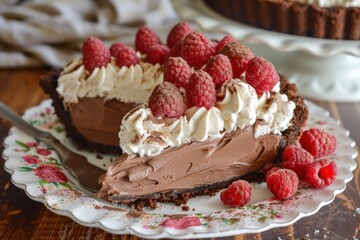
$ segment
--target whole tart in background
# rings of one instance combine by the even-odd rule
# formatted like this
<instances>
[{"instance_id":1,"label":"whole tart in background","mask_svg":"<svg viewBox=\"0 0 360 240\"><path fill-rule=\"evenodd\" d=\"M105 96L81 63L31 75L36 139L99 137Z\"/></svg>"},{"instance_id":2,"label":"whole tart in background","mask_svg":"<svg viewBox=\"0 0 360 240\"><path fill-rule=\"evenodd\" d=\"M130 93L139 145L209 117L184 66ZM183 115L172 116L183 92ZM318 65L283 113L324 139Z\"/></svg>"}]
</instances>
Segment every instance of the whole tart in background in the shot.
<instances>
[{"instance_id":1,"label":"whole tart in background","mask_svg":"<svg viewBox=\"0 0 360 240\"><path fill-rule=\"evenodd\" d=\"M360 40L360 1L356 0L269 0L225 0L221 1L213 0L203 0L209 7L218 13L233 20L250 25L268 30L291 34L319 38L355 40Z\"/></svg>"}]
</instances>

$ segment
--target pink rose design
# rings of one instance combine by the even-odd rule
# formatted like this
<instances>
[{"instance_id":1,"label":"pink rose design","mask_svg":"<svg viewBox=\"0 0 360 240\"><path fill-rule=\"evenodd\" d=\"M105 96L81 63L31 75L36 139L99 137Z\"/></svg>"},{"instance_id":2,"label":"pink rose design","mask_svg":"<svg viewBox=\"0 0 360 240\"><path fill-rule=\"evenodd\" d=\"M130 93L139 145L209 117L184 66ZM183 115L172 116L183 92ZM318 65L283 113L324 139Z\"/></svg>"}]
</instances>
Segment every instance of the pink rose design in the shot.
<instances>
[{"instance_id":1,"label":"pink rose design","mask_svg":"<svg viewBox=\"0 0 360 240\"><path fill-rule=\"evenodd\" d=\"M38 143L34 142L28 142L24 144L26 145L26 146L30 148L33 147L37 147L38 145Z\"/></svg>"},{"instance_id":2,"label":"pink rose design","mask_svg":"<svg viewBox=\"0 0 360 240\"><path fill-rule=\"evenodd\" d=\"M42 148L38 148L37 151L37 153L41 155L46 156L51 154L51 151L47 149Z\"/></svg>"},{"instance_id":3,"label":"pink rose design","mask_svg":"<svg viewBox=\"0 0 360 240\"><path fill-rule=\"evenodd\" d=\"M42 162L41 160L33 156L27 155L23 157L22 157L25 163L30 164L38 164Z\"/></svg>"},{"instance_id":4,"label":"pink rose design","mask_svg":"<svg viewBox=\"0 0 360 240\"><path fill-rule=\"evenodd\" d=\"M47 190L43 187L41 187L40 190L43 194L46 194Z\"/></svg>"},{"instance_id":5,"label":"pink rose design","mask_svg":"<svg viewBox=\"0 0 360 240\"><path fill-rule=\"evenodd\" d=\"M57 168L52 165L43 164L38 167L38 168L32 170L35 172L35 175L42 179L47 181L50 182L55 182L66 183L68 180L66 176Z\"/></svg>"},{"instance_id":6,"label":"pink rose design","mask_svg":"<svg viewBox=\"0 0 360 240\"><path fill-rule=\"evenodd\" d=\"M179 229L184 229L193 226L200 226L201 224L200 220L198 217L188 216L190 217L186 217L179 219L168 219L164 221L159 226L172 228Z\"/></svg>"},{"instance_id":7,"label":"pink rose design","mask_svg":"<svg viewBox=\"0 0 360 240\"><path fill-rule=\"evenodd\" d=\"M50 108L45 108L45 113L49 114L50 113L52 112L52 109Z\"/></svg>"}]
</instances>

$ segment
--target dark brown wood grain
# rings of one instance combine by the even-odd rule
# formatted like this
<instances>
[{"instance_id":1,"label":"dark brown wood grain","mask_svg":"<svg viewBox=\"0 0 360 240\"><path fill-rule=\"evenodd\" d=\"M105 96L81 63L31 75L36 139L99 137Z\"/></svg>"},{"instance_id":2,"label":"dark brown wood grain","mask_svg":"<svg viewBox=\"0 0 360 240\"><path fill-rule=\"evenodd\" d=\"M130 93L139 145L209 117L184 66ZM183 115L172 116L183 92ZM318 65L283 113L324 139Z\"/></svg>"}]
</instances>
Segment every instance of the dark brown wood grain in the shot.
<instances>
[{"instance_id":1,"label":"dark brown wood grain","mask_svg":"<svg viewBox=\"0 0 360 240\"><path fill-rule=\"evenodd\" d=\"M24 191L11 184L10 175L3 169L4 161L0 158L0 239L117 239L139 239L130 235L117 236L96 228L89 228L78 224L69 218L52 213L42 204L32 200L26 195ZM347 186L345 191L337 196L333 203L321 208L319 212L311 216L302 218L294 224L287 227L273 229L260 233L221 238L226 239L300 239L360 239L360 171L358 167L354 173L354 179ZM0 74L0 100L20 114L30 107L37 105L47 97L38 86L38 79L47 69L1 69ZM344 127L350 130L350 135L355 141L360 142L360 131L358 123L360 119L360 103L344 103L338 104L330 102L324 102L314 101L320 106L327 109L334 118L341 121ZM2 143L9 130L9 125L0 120L0 153L3 149ZM357 160L359 165L360 161L358 156Z\"/></svg>"}]
</instances>

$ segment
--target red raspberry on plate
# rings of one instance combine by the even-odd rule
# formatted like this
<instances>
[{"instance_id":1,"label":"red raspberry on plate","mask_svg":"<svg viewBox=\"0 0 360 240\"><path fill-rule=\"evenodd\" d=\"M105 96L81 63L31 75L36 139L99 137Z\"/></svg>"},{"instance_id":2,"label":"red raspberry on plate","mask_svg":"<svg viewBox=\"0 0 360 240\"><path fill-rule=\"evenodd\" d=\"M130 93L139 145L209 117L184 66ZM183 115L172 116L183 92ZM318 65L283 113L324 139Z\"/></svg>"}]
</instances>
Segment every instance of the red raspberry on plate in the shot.
<instances>
[{"instance_id":1,"label":"red raspberry on plate","mask_svg":"<svg viewBox=\"0 0 360 240\"><path fill-rule=\"evenodd\" d=\"M299 183L299 179L295 172L289 169L280 169L268 175L267 179L266 180L267 186L277 199L282 200L284 200L294 196L297 191Z\"/></svg>"},{"instance_id":2,"label":"red raspberry on plate","mask_svg":"<svg viewBox=\"0 0 360 240\"><path fill-rule=\"evenodd\" d=\"M170 57L167 61L164 66L164 73L163 71L164 80L172 83L178 87L182 87L186 88L188 84L191 74L191 69L190 67L184 59L180 57Z\"/></svg>"},{"instance_id":3,"label":"red raspberry on plate","mask_svg":"<svg viewBox=\"0 0 360 240\"><path fill-rule=\"evenodd\" d=\"M166 57L169 51L169 49L167 46L159 44L157 44L150 47L150 48L148 52L147 51L146 61L152 64L157 64L155 63L163 64Z\"/></svg>"},{"instance_id":4,"label":"red raspberry on plate","mask_svg":"<svg viewBox=\"0 0 360 240\"><path fill-rule=\"evenodd\" d=\"M250 49L244 45L239 42L229 42L224 46L220 52L222 54L226 55L229 59L231 63L233 72L233 76L236 78L239 78L241 74L245 71L247 67L248 61L254 57L254 56Z\"/></svg>"},{"instance_id":5,"label":"red raspberry on plate","mask_svg":"<svg viewBox=\"0 0 360 240\"><path fill-rule=\"evenodd\" d=\"M306 174L306 170L309 164L310 164L314 161L314 157L308 152L304 149L300 147L293 145L287 147L284 151L282 155L282 166L285 168L293 170L297 175L298 175L299 179L304 179Z\"/></svg>"},{"instance_id":6,"label":"red raspberry on plate","mask_svg":"<svg viewBox=\"0 0 360 240\"><path fill-rule=\"evenodd\" d=\"M233 182L228 188L220 193L220 198L222 202L226 205L233 207L240 207L246 204L250 201L252 193L252 189L250 185L247 181L243 180L240 180Z\"/></svg>"},{"instance_id":7,"label":"red raspberry on plate","mask_svg":"<svg viewBox=\"0 0 360 240\"><path fill-rule=\"evenodd\" d=\"M136 51L138 51L143 54L146 54L151 46L158 44L161 44L161 41L157 34L150 28L146 26L140 28L139 29L136 34L135 41L135 47Z\"/></svg>"},{"instance_id":8,"label":"red raspberry on plate","mask_svg":"<svg viewBox=\"0 0 360 240\"><path fill-rule=\"evenodd\" d=\"M304 131L300 139L300 143L303 148L309 152L315 157L313 158L319 158L327 155L332 153L336 150L336 146L337 142L335 137L332 135L317 128L311 128L311 129Z\"/></svg>"},{"instance_id":9,"label":"red raspberry on plate","mask_svg":"<svg viewBox=\"0 0 360 240\"><path fill-rule=\"evenodd\" d=\"M110 50L103 44L101 40L95 37L88 37L83 43L82 52L83 58L83 62L86 70L90 72L92 72L95 68L99 67L99 68L107 65L111 60Z\"/></svg>"},{"instance_id":10,"label":"red raspberry on plate","mask_svg":"<svg viewBox=\"0 0 360 240\"><path fill-rule=\"evenodd\" d=\"M171 48L180 40L184 39L186 35L187 35L192 32L192 27L186 22L181 22L177 24L170 30L170 31L167 37L167 45L170 49Z\"/></svg>"},{"instance_id":11,"label":"red raspberry on plate","mask_svg":"<svg viewBox=\"0 0 360 240\"><path fill-rule=\"evenodd\" d=\"M126 45L125 44L121 42L116 42L118 43L114 43L110 48L111 56L112 56L116 57L117 55L122 49L126 47Z\"/></svg>"},{"instance_id":12,"label":"red raspberry on plate","mask_svg":"<svg viewBox=\"0 0 360 240\"><path fill-rule=\"evenodd\" d=\"M208 39L198 32L193 32L189 34L188 34L183 41L181 50L180 54L188 63L191 67L195 67L197 69L201 68L208 60L209 58L215 54L215 47L211 40Z\"/></svg>"},{"instance_id":13,"label":"red raspberry on plate","mask_svg":"<svg viewBox=\"0 0 360 240\"><path fill-rule=\"evenodd\" d=\"M308 167L306 171L306 180L312 185L317 188L322 188L327 186L333 183L334 182L337 175L337 167L334 161L332 161L328 159L321 159L316 161L315 161L311 164Z\"/></svg>"},{"instance_id":14,"label":"red raspberry on plate","mask_svg":"<svg viewBox=\"0 0 360 240\"><path fill-rule=\"evenodd\" d=\"M219 54L222 49L227 43L232 42L237 42L237 38L236 40L233 36L229 35L227 35L221 39L219 43L217 43L215 50L216 50L216 54Z\"/></svg>"},{"instance_id":15,"label":"red raspberry on plate","mask_svg":"<svg viewBox=\"0 0 360 240\"><path fill-rule=\"evenodd\" d=\"M185 110L185 106L183 98L180 91L176 86L169 82L164 82L157 85L154 89L149 99L149 106L153 113L157 117L161 117L165 116L178 118L178 117L182 116Z\"/></svg>"},{"instance_id":16,"label":"red raspberry on plate","mask_svg":"<svg viewBox=\"0 0 360 240\"><path fill-rule=\"evenodd\" d=\"M190 107L195 106L201 108L201 107L205 107L206 109L210 109L214 104L216 101L216 94L215 85L212 78L208 73L203 70L198 70L191 75L187 88L187 98L189 106Z\"/></svg>"},{"instance_id":17,"label":"red raspberry on plate","mask_svg":"<svg viewBox=\"0 0 360 240\"><path fill-rule=\"evenodd\" d=\"M140 60L133 49L129 47L124 47L117 55L116 60L116 64L118 67L122 67L124 66L129 67L129 66L138 64L140 61Z\"/></svg>"},{"instance_id":18,"label":"red raspberry on plate","mask_svg":"<svg viewBox=\"0 0 360 240\"><path fill-rule=\"evenodd\" d=\"M262 94L263 92L267 92L272 90L274 87L279 81L279 76L275 69L275 67L270 62L263 58L259 57L254 57L248 62L245 79L246 79L246 82L254 88L258 94Z\"/></svg>"},{"instance_id":19,"label":"red raspberry on plate","mask_svg":"<svg viewBox=\"0 0 360 240\"><path fill-rule=\"evenodd\" d=\"M213 79L215 85L221 86L222 83L227 81L233 78L232 68L231 64L229 60L226 56L222 54L219 54L214 56L209 59L206 65L205 70Z\"/></svg>"}]
</instances>

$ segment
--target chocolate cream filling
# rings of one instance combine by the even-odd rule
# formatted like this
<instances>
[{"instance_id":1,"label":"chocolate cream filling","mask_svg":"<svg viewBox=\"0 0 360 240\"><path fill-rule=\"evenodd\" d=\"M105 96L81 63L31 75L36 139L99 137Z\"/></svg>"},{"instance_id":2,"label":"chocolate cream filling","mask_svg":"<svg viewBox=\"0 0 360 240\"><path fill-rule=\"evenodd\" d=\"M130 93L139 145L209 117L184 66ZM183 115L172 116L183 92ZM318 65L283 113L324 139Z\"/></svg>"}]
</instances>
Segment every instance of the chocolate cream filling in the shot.
<instances>
[{"instance_id":1,"label":"chocolate cream filling","mask_svg":"<svg viewBox=\"0 0 360 240\"><path fill-rule=\"evenodd\" d=\"M161 192L165 193L175 191L181 192L201 186L210 185L239 177L258 170L262 168L266 163L276 158L280 140L280 136L272 134L254 138L254 126L250 126L240 130L240 129L221 138L202 142L194 142L175 148L170 148L156 156L139 157L136 155L129 155L125 154L116 161L111 164L106 174L100 177L99 181L103 185L98 195L99 197L112 196L116 197L116 201L134 199Z\"/></svg>"},{"instance_id":2,"label":"chocolate cream filling","mask_svg":"<svg viewBox=\"0 0 360 240\"><path fill-rule=\"evenodd\" d=\"M90 98L79 98L79 103L72 105L69 110L72 118L72 122L77 131L85 137L89 141L103 144L119 146L119 142L118 133L120 129L121 122L126 113L133 109L138 104L134 103L124 103L117 100L106 100L100 97Z\"/></svg>"}]
</instances>

